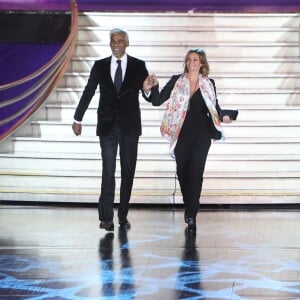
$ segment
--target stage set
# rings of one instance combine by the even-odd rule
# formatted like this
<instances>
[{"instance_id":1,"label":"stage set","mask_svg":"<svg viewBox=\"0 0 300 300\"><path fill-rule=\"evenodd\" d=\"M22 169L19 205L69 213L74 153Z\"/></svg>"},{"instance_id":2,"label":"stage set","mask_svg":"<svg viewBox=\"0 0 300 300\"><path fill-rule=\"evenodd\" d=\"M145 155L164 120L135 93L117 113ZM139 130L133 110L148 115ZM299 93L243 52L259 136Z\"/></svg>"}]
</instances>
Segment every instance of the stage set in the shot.
<instances>
[{"instance_id":1,"label":"stage set","mask_svg":"<svg viewBox=\"0 0 300 300\"><path fill-rule=\"evenodd\" d=\"M98 300L102 299L171 300L181 299L278 300L300 299L300 89L299 43L300 0L259 0L223 1L216 0L106 1L90 0L66 1L54 0L36 1L0 1L0 183L0 300ZM162 87L170 76L182 71L182 59L188 49L200 46L207 50L212 76L216 82L219 101L223 108L239 109L238 122L224 126L226 141L212 145L207 162L196 231L188 231L179 187L175 174L175 164L168 152L168 146L160 136L159 129L163 108L155 108L140 100L143 134L139 141L138 160L128 218L132 228L119 228L117 213L121 170L117 165L113 232L99 228L97 205L100 190L101 168L99 142L95 134L98 91L87 112L82 137L75 137L71 130L74 112L94 61L110 55L108 32L116 26L128 29L130 40L129 54L145 60L150 72L156 72Z\"/></svg>"}]
</instances>

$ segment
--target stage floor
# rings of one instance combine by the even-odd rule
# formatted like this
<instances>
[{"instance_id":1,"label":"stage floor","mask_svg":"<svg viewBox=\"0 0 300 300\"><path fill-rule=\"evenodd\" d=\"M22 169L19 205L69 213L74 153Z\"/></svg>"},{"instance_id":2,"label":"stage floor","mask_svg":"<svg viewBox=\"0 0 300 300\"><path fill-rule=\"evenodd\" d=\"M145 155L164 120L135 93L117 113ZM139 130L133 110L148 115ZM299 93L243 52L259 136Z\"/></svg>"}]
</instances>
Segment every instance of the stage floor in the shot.
<instances>
[{"instance_id":1,"label":"stage floor","mask_svg":"<svg viewBox=\"0 0 300 300\"><path fill-rule=\"evenodd\" d=\"M300 210L252 210L248 211L212 210L200 210L197 219L197 235L189 235L185 233L185 224L183 220L183 209L145 208L131 208L129 217L132 227L129 231L121 231L117 226L112 234L98 228L97 208L20 206L1 205L0 213L0 299L51 299L55 300L74 299L147 299L151 300L196 299L300 299Z\"/></svg>"}]
</instances>

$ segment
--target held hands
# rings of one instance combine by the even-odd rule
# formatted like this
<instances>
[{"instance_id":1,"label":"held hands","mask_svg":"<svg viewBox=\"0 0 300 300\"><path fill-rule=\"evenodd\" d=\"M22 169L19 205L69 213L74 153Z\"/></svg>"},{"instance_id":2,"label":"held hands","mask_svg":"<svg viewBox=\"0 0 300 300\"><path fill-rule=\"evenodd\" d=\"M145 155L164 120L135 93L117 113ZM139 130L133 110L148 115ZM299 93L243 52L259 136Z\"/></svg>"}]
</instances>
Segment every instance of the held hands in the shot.
<instances>
[{"instance_id":1,"label":"held hands","mask_svg":"<svg viewBox=\"0 0 300 300\"><path fill-rule=\"evenodd\" d=\"M153 74L149 75L148 75L143 84L143 89L145 93L148 93L151 89L153 87L157 85L158 85L158 81L156 76Z\"/></svg>"},{"instance_id":2,"label":"held hands","mask_svg":"<svg viewBox=\"0 0 300 300\"><path fill-rule=\"evenodd\" d=\"M72 129L74 133L76 136L81 135L82 127L83 126L79 123L74 122L72 126Z\"/></svg>"}]
</instances>

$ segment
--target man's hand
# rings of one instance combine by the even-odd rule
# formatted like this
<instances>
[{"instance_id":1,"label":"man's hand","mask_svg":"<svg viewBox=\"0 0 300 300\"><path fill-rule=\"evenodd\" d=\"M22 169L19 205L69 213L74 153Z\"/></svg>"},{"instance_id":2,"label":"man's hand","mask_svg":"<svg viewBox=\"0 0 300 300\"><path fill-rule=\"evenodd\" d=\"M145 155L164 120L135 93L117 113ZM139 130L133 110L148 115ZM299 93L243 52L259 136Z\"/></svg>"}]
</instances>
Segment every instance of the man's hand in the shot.
<instances>
[{"instance_id":1,"label":"man's hand","mask_svg":"<svg viewBox=\"0 0 300 300\"><path fill-rule=\"evenodd\" d=\"M143 85L143 89L145 93L148 93L151 89L154 86L158 85L158 81L156 76L154 74L147 76L147 77L144 82Z\"/></svg>"},{"instance_id":2,"label":"man's hand","mask_svg":"<svg viewBox=\"0 0 300 300\"><path fill-rule=\"evenodd\" d=\"M74 122L72 126L72 129L74 133L76 136L81 135L82 127L83 126L79 123Z\"/></svg>"}]
</instances>

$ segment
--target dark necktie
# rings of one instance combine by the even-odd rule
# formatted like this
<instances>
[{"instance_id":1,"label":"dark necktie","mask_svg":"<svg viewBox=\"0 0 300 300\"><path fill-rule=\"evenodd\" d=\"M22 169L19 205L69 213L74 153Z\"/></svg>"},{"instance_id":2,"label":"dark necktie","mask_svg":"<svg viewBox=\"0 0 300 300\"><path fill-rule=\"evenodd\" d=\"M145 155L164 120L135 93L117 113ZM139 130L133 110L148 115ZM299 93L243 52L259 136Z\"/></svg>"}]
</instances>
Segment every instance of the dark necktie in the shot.
<instances>
[{"instance_id":1,"label":"dark necktie","mask_svg":"<svg viewBox=\"0 0 300 300\"><path fill-rule=\"evenodd\" d=\"M122 75L121 60L117 60L118 66L116 70L115 76L114 79L114 84L116 88L116 89L118 93L120 89L122 84Z\"/></svg>"}]
</instances>

